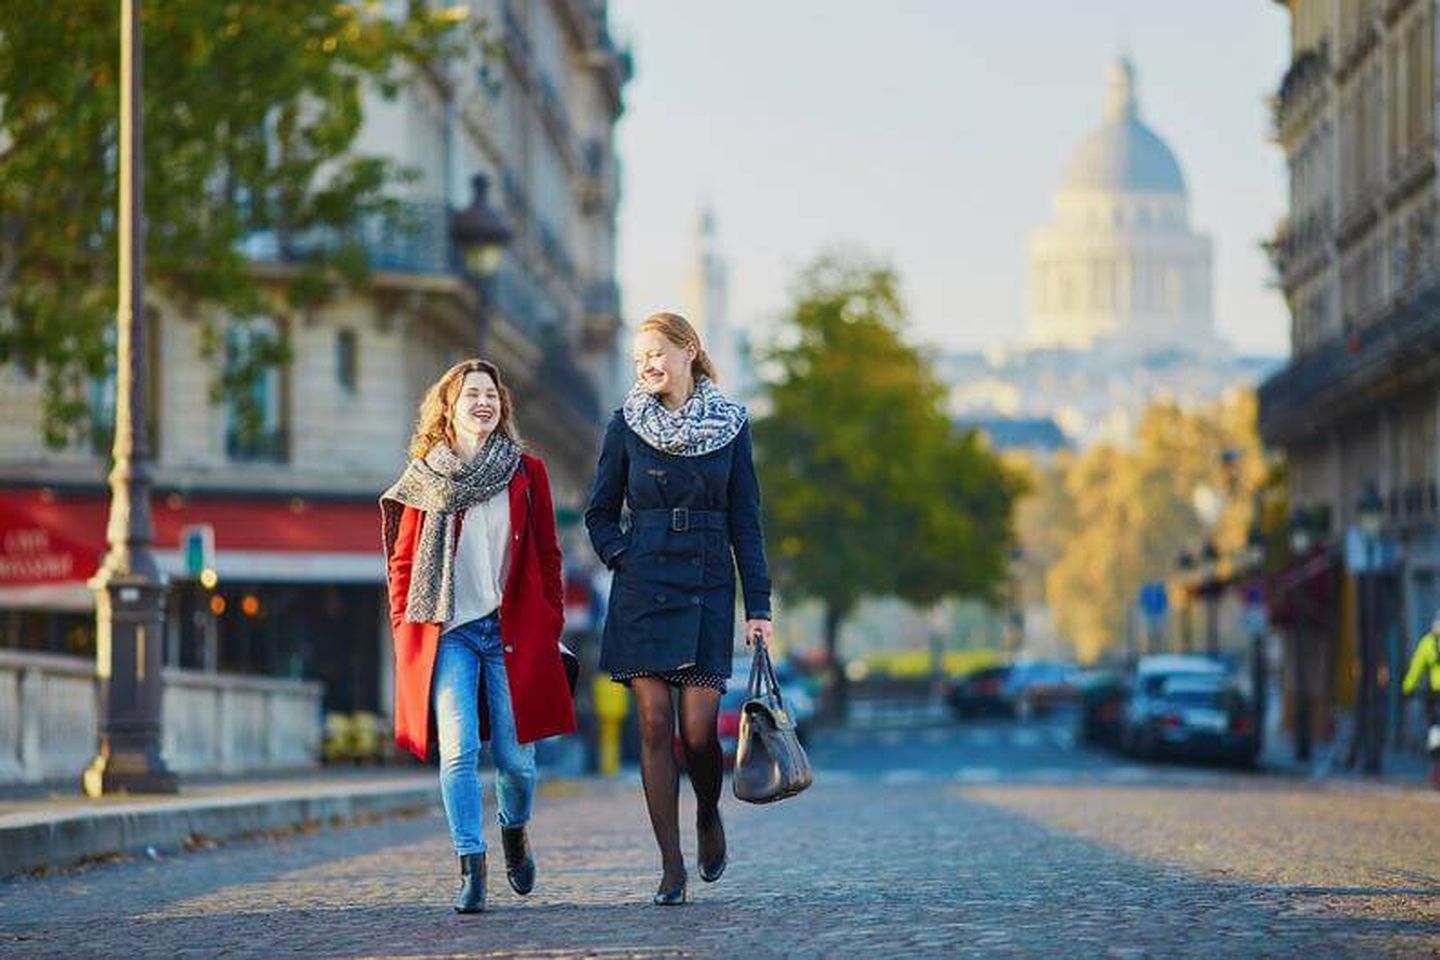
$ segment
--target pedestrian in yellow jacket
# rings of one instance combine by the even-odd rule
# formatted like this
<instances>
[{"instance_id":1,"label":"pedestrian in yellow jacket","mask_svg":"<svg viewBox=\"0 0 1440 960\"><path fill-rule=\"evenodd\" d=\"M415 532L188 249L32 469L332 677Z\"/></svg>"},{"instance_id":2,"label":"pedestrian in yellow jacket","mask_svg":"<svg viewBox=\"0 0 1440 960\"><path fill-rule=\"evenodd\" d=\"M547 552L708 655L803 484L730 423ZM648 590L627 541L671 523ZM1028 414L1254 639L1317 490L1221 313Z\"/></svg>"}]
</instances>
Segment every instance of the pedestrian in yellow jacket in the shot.
<instances>
[{"instance_id":1,"label":"pedestrian in yellow jacket","mask_svg":"<svg viewBox=\"0 0 1440 960\"><path fill-rule=\"evenodd\" d=\"M1431 723L1440 722L1435 715L1437 696L1440 696L1440 639L1440 614L1437 614L1430 631L1421 638L1415 650L1402 685L1402 693L1407 696L1413 694L1418 686L1422 677L1428 675L1427 711Z\"/></svg>"}]
</instances>

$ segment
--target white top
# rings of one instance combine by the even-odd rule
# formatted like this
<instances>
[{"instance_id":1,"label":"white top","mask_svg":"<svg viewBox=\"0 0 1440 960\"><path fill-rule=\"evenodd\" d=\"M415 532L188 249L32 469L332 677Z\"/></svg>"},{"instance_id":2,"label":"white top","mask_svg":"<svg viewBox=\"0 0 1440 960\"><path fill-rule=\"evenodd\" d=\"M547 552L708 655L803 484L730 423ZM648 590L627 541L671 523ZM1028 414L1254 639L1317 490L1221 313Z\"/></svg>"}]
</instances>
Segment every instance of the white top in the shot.
<instances>
[{"instance_id":1,"label":"white top","mask_svg":"<svg viewBox=\"0 0 1440 960\"><path fill-rule=\"evenodd\" d=\"M499 607L509 570L511 529L508 497L503 489L488 500L467 509L463 515L454 566L455 581L451 618L444 624L446 630L486 616Z\"/></svg>"}]
</instances>

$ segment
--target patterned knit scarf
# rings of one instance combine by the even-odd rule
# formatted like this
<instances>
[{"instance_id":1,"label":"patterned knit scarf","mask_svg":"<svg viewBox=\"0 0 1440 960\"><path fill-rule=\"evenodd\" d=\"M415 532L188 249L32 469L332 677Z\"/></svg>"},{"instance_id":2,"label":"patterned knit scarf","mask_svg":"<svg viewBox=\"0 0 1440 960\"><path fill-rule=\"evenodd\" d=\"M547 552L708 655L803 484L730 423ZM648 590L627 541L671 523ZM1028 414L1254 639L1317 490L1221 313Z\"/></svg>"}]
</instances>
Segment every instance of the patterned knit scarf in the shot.
<instances>
[{"instance_id":1,"label":"patterned knit scarf","mask_svg":"<svg viewBox=\"0 0 1440 960\"><path fill-rule=\"evenodd\" d=\"M650 446L668 454L689 457L704 455L724 447L736 437L747 421L748 415L744 406L729 399L706 376L697 378L694 392L684 405L674 412L665 408L656 395L646 392L637 381L621 407L627 425Z\"/></svg>"},{"instance_id":2,"label":"patterned knit scarf","mask_svg":"<svg viewBox=\"0 0 1440 960\"><path fill-rule=\"evenodd\" d=\"M382 536L386 558L392 555L404 505L423 510L424 516L413 562L407 599L406 620L413 622L448 622L453 609L455 548L459 515L472 506L486 501L507 487L521 460L518 445L495 431L472 463L466 464L444 443L438 444L422 459L411 460L399 480L381 496Z\"/></svg>"}]
</instances>

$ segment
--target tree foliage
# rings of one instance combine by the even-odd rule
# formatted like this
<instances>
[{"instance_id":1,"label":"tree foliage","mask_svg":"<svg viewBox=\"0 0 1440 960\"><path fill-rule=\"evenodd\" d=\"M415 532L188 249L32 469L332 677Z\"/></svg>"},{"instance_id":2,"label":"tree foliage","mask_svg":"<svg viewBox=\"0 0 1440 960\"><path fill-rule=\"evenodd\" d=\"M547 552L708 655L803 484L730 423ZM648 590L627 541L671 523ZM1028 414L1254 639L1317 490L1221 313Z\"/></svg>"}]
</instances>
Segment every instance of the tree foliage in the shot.
<instances>
[{"instance_id":1,"label":"tree foliage","mask_svg":"<svg viewBox=\"0 0 1440 960\"><path fill-rule=\"evenodd\" d=\"M902 339L904 315L893 272L884 268L826 258L806 271L781 340L769 358L777 372L769 388L770 412L755 425L770 538L781 585L794 596L817 599L827 607L827 643L833 656L836 627L864 596L893 595L926 606L945 596L991 597L1003 576L1011 538L1011 508L1019 483L974 436L957 434L943 410L943 388L921 354Z\"/></svg>"},{"instance_id":2,"label":"tree foliage","mask_svg":"<svg viewBox=\"0 0 1440 960\"><path fill-rule=\"evenodd\" d=\"M365 252L353 238L366 218L397 212L386 191L407 176L390 160L353 152L367 87L391 96L406 77L448 55L467 39L464 8L437 9L426 3L315 3L308 0L149 0L142 5L146 251L147 285L178 305L213 304L235 317L300 308L322 299L337 278L358 282L366 272ZM110 359L102 332L114 322L119 98L119 10L114 0L14 0L0 5L0 361L44 375L46 440L57 445L87 425L86 379L103 375ZM308 240L286 257L298 266L274 299L258 283L240 242L267 231L283 245ZM273 345L249 358L251 368L282 360L285 352ZM211 328L205 342L212 354L218 342Z\"/></svg>"},{"instance_id":3,"label":"tree foliage","mask_svg":"<svg viewBox=\"0 0 1440 960\"><path fill-rule=\"evenodd\" d=\"M1187 411L1168 401L1151 406L1141 421L1132 448L1103 444L1058 462L1054 478L1036 487L1045 503L1037 506L1036 515L1052 519L1027 531L1036 541L1025 548L1053 561L1046 578L1046 595L1062 633L1071 640L1081 661L1089 662L1123 643L1126 609L1134 604L1143 582L1173 580L1177 557L1183 552L1198 553L1209 537L1223 559L1243 551L1258 499L1270 472L1255 428L1256 398L1247 390L1211 407ZM1205 516L1207 500L1215 514L1213 528Z\"/></svg>"}]
</instances>

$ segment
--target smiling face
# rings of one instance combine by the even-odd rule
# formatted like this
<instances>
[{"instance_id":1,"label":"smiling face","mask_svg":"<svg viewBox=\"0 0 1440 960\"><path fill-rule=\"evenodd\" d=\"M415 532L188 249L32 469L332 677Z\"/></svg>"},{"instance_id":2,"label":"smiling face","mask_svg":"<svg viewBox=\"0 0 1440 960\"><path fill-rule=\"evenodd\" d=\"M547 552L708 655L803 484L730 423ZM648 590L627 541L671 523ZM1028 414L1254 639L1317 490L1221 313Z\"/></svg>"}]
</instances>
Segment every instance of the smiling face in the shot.
<instances>
[{"instance_id":1,"label":"smiling face","mask_svg":"<svg viewBox=\"0 0 1440 960\"><path fill-rule=\"evenodd\" d=\"M503 414L501 395L495 381L488 373L481 371L472 371L466 373L449 412L451 425L458 438L472 438L482 444L501 421Z\"/></svg>"},{"instance_id":2,"label":"smiling face","mask_svg":"<svg viewBox=\"0 0 1440 960\"><path fill-rule=\"evenodd\" d=\"M644 330L635 336L633 354L637 380L644 390L653 395L686 399L693 388L692 363L697 355L697 349L694 345L684 346L677 345L657 330Z\"/></svg>"}]
</instances>

